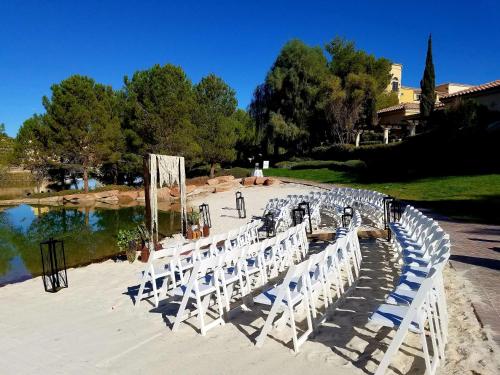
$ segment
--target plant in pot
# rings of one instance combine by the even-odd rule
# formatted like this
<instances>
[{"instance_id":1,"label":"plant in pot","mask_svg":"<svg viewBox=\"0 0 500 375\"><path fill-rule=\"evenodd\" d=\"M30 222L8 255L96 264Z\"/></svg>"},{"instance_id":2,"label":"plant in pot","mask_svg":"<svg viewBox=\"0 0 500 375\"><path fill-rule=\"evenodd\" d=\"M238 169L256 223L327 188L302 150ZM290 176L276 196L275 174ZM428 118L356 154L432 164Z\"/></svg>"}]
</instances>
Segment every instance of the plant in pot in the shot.
<instances>
[{"instance_id":1,"label":"plant in pot","mask_svg":"<svg viewBox=\"0 0 500 375\"><path fill-rule=\"evenodd\" d=\"M197 238L197 232L199 232L199 224L200 216L199 212L193 210L187 214L187 219L188 223L187 228L187 238L189 239L193 239Z\"/></svg>"},{"instance_id":2,"label":"plant in pot","mask_svg":"<svg viewBox=\"0 0 500 375\"><path fill-rule=\"evenodd\" d=\"M140 235L137 229L122 229L118 231L117 236L117 245L121 252L125 252L128 261L131 263L135 262L137 250L140 249L141 242L140 239Z\"/></svg>"}]
</instances>

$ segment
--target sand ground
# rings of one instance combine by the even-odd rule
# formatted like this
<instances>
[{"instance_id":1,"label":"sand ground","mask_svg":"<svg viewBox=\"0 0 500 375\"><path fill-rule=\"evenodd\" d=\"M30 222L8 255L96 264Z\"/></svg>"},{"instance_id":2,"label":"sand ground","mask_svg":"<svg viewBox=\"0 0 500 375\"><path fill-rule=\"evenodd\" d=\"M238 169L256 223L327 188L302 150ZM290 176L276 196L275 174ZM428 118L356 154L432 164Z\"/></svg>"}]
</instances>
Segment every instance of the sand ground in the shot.
<instances>
[{"instance_id":1,"label":"sand ground","mask_svg":"<svg viewBox=\"0 0 500 375\"><path fill-rule=\"evenodd\" d=\"M260 350L254 347L254 339L265 319L265 312L254 305L250 311L237 314L223 326L213 328L204 338L197 333L197 322L194 318L182 325L179 332L173 333L170 328L175 308L174 303L162 303L158 309L144 300L136 309L132 303L142 264L110 261L70 270L68 274L70 287L55 294L44 293L40 277L0 289L0 374L7 374L206 374L262 373L369 374L374 371L393 334L391 330L379 329L368 322L368 318L397 280L397 266L393 264L391 251L383 240L368 239L362 241L363 262L361 275L356 288L327 323L301 347L300 354L292 353L288 331L273 332ZM498 350L478 323L471 306L471 289L467 281L451 268L445 270L450 320L450 341L447 348L447 359L440 369L442 374L500 374ZM234 190L196 198L191 204L210 203L214 234L237 227L246 221L236 218ZM268 198L312 190L299 185L286 184L282 186L244 188L242 192L246 199L248 217L261 214ZM416 336L410 334L393 362L391 374L423 374L424 366Z\"/></svg>"}]
</instances>

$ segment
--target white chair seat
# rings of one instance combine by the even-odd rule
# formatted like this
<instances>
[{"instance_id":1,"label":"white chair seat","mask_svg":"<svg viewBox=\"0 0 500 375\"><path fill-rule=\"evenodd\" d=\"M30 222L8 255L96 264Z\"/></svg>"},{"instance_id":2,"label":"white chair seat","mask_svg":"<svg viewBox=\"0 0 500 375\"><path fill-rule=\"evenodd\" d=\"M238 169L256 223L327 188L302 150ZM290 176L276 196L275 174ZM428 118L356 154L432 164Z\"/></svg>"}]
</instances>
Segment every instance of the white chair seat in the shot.
<instances>
[{"instance_id":1,"label":"white chair seat","mask_svg":"<svg viewBox=\"0 0 500 375\"><path fill-rule=\"evenodd\" d=\"M417 293L418 292L414 290L410 290L398 287L398 288L389 294L389 295L386 299L387 303L396 305L397 304L407 305L411 304Z\"/></svg>"},{"instance_id":2,"label":"white chair seat","mask_svg":"<svg viewBox=\"0 0 500 375\"><path fill-rule=\"evenodd\" d=\"M409 308L408 306L386 304L382 304L372 315L369 319L376 324L388 327L394 328L399 326L404 318ZM410 325L409 330L415 333L420 333L420 329L418 323L414 321Z\"/></svg>"},{"instance_id":3,"label":"white chair seat","mask_svg":"<svg viewBox=\"0 0 500 375\"><path fill-rule=\"evenodd\" d=\"M200 282L198 286L200 296L203 296L212 293L216 290L212 279L212 275L208 275L204 278L203 282ZM187 288L187 286L185 285L181 285L174 290L174 295L179 296L183 296ZM194 289L192 292L191 290L191 294L194 298L195 294Z\"/></svg>"},{"instance_id":4,"label":"white chair seat","mask_svg":"<svg viewBox=\"0 0 500 375\"><path fill-rule=\"evenodd\" d=\"M425 279L425 277L416 276L412 274L405 274L400 277L400 278L398 282L398 288L400 288L410 290L415 290L419 288L422 283Z\"/></svg>"},{"instance_id":5,"label":"white chair seat","mask_svg":"<svg viewBox=\"0 0 500 375\"><path fill-rule=\"evenodd\" d=\"M254 298L254 302L260 304L271 306L274 302L276 298L277 290L276 286L274 287L261 293L255 297ZM293 290L291 292L291 300L293 305L297 304L298 303L302 300L303 296L301 293ZM286 303L285 299L281 302Z\"/></svg>"}]
</instances>

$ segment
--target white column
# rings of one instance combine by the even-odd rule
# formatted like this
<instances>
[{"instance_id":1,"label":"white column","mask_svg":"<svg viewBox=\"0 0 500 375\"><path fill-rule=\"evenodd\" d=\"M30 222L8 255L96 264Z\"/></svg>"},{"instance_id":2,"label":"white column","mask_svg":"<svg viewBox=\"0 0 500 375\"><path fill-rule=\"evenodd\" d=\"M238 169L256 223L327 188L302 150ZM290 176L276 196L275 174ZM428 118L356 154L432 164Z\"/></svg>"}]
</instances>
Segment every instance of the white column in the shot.
<instances>
[{"instance_id":1,"label":"white column","mask_svg":"<svg viewBox=\"0 0 500 375\"><path fill-rule=\"evenodd\" d=\"M390 128L386 127L384 129L384 143L387 144L389 143L389 129Z\"/></svg>"},{"instance_id":2,"label":"white column","mask_svg":"<svg viewBox=\"0 0 500 375\"><path fill-rule=\"evenodd\" d=\"M416 125L414 124L410 124L412 125L409 125L410 134L408 135L413 136L416 134Z\"/></svg>"}]
</instances>

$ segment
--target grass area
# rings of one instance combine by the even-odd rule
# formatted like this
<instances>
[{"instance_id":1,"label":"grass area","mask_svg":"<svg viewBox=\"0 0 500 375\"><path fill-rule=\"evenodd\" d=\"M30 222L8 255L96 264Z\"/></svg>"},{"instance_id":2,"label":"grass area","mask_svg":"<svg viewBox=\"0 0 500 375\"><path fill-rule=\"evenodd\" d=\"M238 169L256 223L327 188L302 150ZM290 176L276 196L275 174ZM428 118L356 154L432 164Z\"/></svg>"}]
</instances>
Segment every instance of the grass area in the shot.
<instances>
[{"instance_id":1,"label":"grass area","mask_svg":"<svg viewBox=\"0 0 500 375\"><path fill-rule=\"evenodd\" d=\"M273 168L266 171L266 175L280 177L287 177L368 189L380 191L419 206L431 208L437 212L456 219L478 222L500 224L500 182L500 174L494 174L467 176L456 176L434 177L401 182L394 182L360 183L356 177L348 172L333 171L329 169L308 169L300 170L278 169Z\"/></svg>"}]
</instances>

